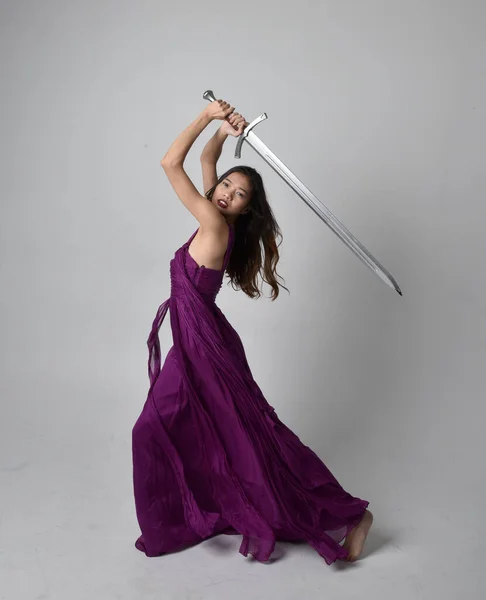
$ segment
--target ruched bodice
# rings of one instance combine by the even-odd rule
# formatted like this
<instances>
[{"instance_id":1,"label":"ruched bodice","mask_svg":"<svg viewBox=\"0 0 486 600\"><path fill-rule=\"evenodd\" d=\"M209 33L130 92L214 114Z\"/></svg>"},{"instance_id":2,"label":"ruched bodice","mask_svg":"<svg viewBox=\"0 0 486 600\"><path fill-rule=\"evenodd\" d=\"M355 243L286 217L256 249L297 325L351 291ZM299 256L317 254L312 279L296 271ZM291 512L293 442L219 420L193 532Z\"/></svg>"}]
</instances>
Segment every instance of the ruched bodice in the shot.
<instances>
[{"instance_id":1,"label":"ruched bodice","mask_svg":"<svg viewBox=\"0 0 486 600\"><path fill-rule=\"evenodd\" d=\"M214 303L223 283L225 273L234 243L234 225L229 225L229 237L222 268L218 270L205 267L204 265L199 266L189 252L189 246L199 230L198 228L191 237L176 253L170 264L171 286L171 296L177 295L184 292L183 286L179 285L179 276L178 263L177 259L181 258L186 274L192 282L194 286L202 296L207 303Z\"/></svg>"}]
</instances>

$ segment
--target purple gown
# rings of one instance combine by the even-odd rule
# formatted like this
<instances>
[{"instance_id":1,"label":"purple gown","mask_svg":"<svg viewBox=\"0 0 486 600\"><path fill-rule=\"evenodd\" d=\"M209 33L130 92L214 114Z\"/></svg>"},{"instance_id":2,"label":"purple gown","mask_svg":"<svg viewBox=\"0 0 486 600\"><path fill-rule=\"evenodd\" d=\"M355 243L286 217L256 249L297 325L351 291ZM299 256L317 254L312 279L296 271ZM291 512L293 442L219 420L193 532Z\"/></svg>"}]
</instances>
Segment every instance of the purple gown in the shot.
<instances>
[{"instance_id":1,"label":"purple gown","mask_svg":"<svg viewBox=\"0 0 486 600\"><path fill-rule=\"evenodd\" d=\"M141 534L134 546L149 556L157 556L187 547L219 533L243 535L239 553L265 563L270 557L277 541L306 541L329 563L348 556L348 551L339 544L362 517L369 503L346 492L317 455L280 421L274 409L266 400L251 373L240 337L215 303L233 247L234 229L230 224L228 245L222 270L199 267L187 250L197 231L176 253L170 264L171 296L159 308L148 339L150 388L145 404L132 432L133 476L136 512ZM169 309L173 342L162 367L158 332Z\"/></svg>"}]
</instances>

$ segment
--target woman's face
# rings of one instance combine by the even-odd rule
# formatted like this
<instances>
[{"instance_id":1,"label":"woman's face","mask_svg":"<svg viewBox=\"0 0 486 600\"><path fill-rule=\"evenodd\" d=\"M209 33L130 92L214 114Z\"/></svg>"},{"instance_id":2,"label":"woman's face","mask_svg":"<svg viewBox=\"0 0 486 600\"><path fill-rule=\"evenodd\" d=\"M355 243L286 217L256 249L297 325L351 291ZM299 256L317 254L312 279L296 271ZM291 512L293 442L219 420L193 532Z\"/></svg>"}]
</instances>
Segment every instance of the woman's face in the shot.
<instances>
[{"instance_id":1,"label":"woman's face","mask_svg":"<svg viewBox=\"0 0 486 600\"><path fill-rule=\"evenodd\" d=\"M250 201L251 193L251 187L249 177L240 172L232 172L219 184L215 188L212 198L212 203L216 205L220 212L230 221L234 221L246 208Z\"/></svg>"}]
</instances>

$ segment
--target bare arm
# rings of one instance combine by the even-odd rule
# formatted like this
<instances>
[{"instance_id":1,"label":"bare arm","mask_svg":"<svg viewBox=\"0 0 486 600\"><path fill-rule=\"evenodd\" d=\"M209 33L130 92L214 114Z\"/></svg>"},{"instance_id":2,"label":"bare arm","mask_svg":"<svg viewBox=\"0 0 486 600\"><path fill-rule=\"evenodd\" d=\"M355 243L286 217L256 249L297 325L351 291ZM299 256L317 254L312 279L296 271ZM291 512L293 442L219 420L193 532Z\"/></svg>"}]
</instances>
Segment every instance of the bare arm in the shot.
<instances>
[{"instance_id":1,"label":"bare arm","mask_svg":"<svg viewBox=\"0 0 486 600\"><path fill-rule=\"evenodd\" d=\"M215 206L199 193L182 166L189 150L198 136L214 118L206 108L178 137L173 143L160 163L180 200L205 229L218 229L226 225L224 218Z\"/></svg>"},{"instance_id":2,"label":"bare arm","mask_svg":"<svg viewBox=\"0 0 486 600\"><path fill-rule=\"evenodd\" d=\"M220 127L213 136L207 143L204 148L200 158L203 177L203 187L205 193L217 183L217 175L216 164L221 155L224 142L225 142L228 136Z\"/></svg>"}]
</instances>

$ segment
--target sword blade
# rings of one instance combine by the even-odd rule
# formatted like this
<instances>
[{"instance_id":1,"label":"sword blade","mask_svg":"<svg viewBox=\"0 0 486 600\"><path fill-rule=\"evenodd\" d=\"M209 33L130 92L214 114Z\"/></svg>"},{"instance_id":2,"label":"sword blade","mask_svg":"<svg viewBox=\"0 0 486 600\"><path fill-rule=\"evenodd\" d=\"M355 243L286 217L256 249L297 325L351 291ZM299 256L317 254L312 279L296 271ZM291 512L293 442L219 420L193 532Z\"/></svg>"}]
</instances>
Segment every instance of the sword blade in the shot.
<instances>
[{"instance_id":1,"label":"sword blade","mask_svg":"<svg viewBox=\"0 0 486 600\"><path fill-rule=\"evenodd\" d=\"M375 273L388 285L402 295L401 291L395 279L370 253L363 245L343 224L302 182L268 147L253 131L249 131L244 139L304 201L330 228L364 263L367 267Z\"/></svg>"}]
</instances>

